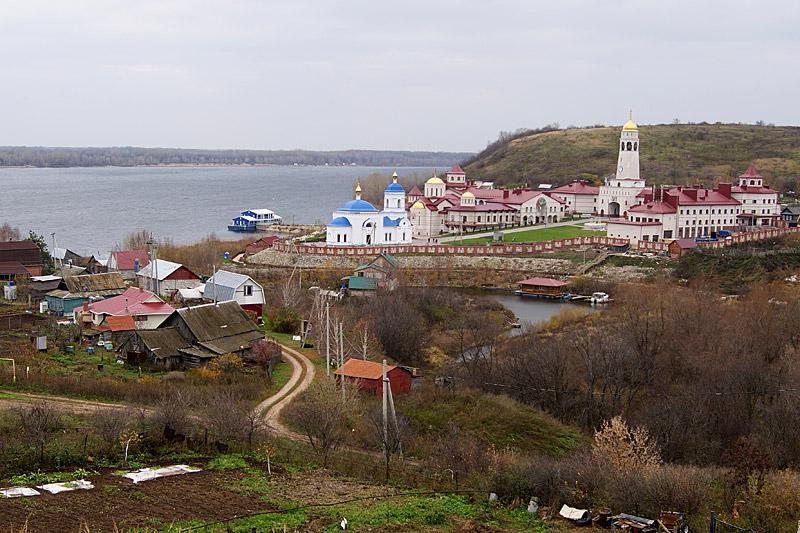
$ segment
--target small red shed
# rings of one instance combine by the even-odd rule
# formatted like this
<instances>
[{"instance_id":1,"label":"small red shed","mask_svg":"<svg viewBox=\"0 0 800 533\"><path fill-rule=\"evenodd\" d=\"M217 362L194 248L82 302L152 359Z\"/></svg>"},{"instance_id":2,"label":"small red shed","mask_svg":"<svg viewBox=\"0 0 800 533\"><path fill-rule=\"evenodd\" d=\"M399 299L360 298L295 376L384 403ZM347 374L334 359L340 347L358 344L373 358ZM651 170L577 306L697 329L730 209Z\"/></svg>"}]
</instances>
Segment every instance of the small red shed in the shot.
<instances>
[{"instance_id":1,"label":"small red shed","mask_svg":"<svg viewBox=\"0 0 800 533\"><path fill-rule=\"evenodd\" d=\"M334 372L338 383L343 379L347 382L354 383L358 386L360 390L370 392L376 395L382 394L382 363L350 358L343 365ZM412 371L406 368L387 364L387 376L393 394L401 394L410 392L412 381Z\"/></svg>"}]
</instances>

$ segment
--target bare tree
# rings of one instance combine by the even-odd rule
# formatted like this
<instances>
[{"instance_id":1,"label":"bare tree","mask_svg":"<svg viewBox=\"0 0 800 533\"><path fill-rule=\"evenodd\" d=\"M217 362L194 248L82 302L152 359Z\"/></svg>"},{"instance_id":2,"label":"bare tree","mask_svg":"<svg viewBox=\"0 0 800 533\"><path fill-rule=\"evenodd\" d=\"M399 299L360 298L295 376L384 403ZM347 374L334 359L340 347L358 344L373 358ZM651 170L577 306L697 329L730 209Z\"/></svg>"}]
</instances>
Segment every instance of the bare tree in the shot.
<instances>
[{"instance_id":1,"label":"bare tree","mask_svg":"<svg viewBox=\"0 0 800 533\"><path fill-rule=\"evenodd\" d=\"M344 384L344 394L337 385L335 381L326 379L315 383L299 398L289 405L286 411L287 416L306 436L312 446L321 453L323 460L323 466L327 466L330 453L344 442L351 431L351 419L355 417L360 406L355 388Z\"/></svg>"},{"instance_id":2,"label":"bare tree","mask_svg":"<svg viewBox=\"0 0 800 533\"><path fill-rule=\"evenodd\" d=\"M233 386L214 390L211 394L206 395L202 407L205 422L212 435L217 441L229 444L244 442L251 447L260 425L260 417L251 409L248 401Z\"/></svg>"},{"instance_id":3,"label":"bare tree","mask_svg":"<svg viewBox=\"0 0 800 533\"><path fill-rule=\"evenodd\" d=\"M43 465L45 447L50 437L57 429L61 422L61 418L56 410L49 403L42 401L16 410L25 440L32 446L35 446L39 451L39 464Z\"/></svg>"},{"instance_id":4,"label":"bare tree","mask_svg":"<svg viewBox=\"0 0 800 533\"><path fill-rule=\"evenodd\" d=\"M17 228L12 226L6 222L0 226L0 241L17 241L22 239L22 235L21 231Z\"/></svg>"},{"instance_id":5,"label":"bare tree","mask_svg":"<svg viewBox=\"0 0 800 533\"><path fill-rule=\"evenodd\" d=\"M160 428L162 432L162 438L166 440L180 439L189 429L190 416L189 412L190 402L186 394L179 388L173 386L169 386L162 391L157 405L153 414L153 420Z\"/></svg>"},{"instance_id":6,"label":"bare tree","mask_svg":"<svg viewBox=\"0 0 800 533\"><path fill-rule=\"evenodd\" d=\"M109 410L96 411L91 418L91 423L96 433L103 441L106 445L109 453L118 446L120 437L124 433L133 425L135 418L133 412L126 408Z\"/></svg>"}]
</instances>

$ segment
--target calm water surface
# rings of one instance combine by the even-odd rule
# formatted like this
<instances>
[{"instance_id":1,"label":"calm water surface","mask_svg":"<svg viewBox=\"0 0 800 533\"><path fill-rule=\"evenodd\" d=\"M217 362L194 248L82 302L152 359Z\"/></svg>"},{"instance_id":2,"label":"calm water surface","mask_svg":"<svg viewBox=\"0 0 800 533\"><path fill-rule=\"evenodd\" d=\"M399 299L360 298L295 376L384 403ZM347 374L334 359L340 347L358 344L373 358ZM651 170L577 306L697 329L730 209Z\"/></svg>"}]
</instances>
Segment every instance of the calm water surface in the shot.
<instances>
[{"instance_id":1,"label":"calm water surface","mask_svg":"<svg viewBox=\"0 0 800 533\"><path fill-rule=\"evenodd\" d=\"M33 230L50 240L50 234L55 232L58 246L67 247L79 253L106 253L129 233L141 229L152 231L157 238L169 238L178 243L194 242L212 232L223 238L236 239L242 235L227 232L226 228L231 219L244 209L269 208L282 215L287 222L308 223L327 222L333 210L352 197L352 185L355 178L377 172L390 175L394 168L353 166L341 167L270 166L266 167L104 167L53 169L31 168L0 168L0 224L7 222L25 232ZM401 176L430 172L431 168L397 168Z\"/></svg>"},{"instance_id":2,"label":"calm water surface","mask_svg":"<svg viewBox=\"0 0 800 533\"><path fill-rule=\"evenodd\" d=\"M516 333L522 332L526 326L546 321L560 312L564 309L576 309L588 312L595 312L603 307L595 307L585 303L579 303L523 297L518 296L510 292L490 291L480 291L480 294L499 303L514 313L522 325L523 329L512 330Z\"/></svg>"}]
</instances>

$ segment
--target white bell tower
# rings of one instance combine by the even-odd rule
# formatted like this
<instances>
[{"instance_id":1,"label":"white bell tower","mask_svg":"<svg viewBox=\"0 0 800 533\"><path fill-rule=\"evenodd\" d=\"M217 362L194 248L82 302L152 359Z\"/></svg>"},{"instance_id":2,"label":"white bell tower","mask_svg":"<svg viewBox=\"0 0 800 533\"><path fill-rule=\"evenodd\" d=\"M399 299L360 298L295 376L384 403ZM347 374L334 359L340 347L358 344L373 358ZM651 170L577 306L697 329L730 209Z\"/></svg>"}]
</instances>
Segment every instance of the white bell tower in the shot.
<instances>
[{"instance_id":1,"label":"white bell tower","mask_svg":"<svg viewBox=\"0 0 800 533\"><path fill-rule=\"evenodd\" d=\"M620 139L620 145L617 170L616 173L616 179L627 179L640 180L639 151L639 137L638 126L632 119L632 111L629 119L623 126Z\"/></svg>"}]
</instances>

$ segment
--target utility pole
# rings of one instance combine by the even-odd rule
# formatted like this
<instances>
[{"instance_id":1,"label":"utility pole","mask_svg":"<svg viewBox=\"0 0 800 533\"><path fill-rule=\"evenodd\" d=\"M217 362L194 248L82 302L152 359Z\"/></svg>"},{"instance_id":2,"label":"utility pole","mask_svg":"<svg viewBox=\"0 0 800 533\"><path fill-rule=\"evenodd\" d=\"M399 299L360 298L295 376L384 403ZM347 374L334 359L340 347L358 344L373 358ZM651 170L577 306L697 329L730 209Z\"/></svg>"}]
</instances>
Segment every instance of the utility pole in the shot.
<instances>
[{"instance_id":1,"label":"utility pole","mask_svg":"<svg viewBox=\"0 0 800 533\"><path fill-rule=\"evenodd\" d=\"M345 401L345 389L344 382L345 384L344 361L344 346L343 327L343 323L339 321L339 344L340 348L339 353L340 363L339 368L341 369L342 383L342 400Z\"/></svg>"},{"instance_id":2,"label":"utility pole","mask_svg":"<svg viewBox=\"0 0 800 533\"><path fill-rule=\"evenodd\" d=\"M326 319L325 317L326 325L326 376L330 377L330 323L329 306L329 302L326 301Z\"/></svg>"},{"instance_id":3,"label":"utility pole","mask_svg":"<svg viewBox=\"0 0 800 533\"><path fill-rule=\"evenodd\" d=\"M386 359L383 359L382 368L382 404L383 446L384 458L386 462L387 480L388 483L389 448L388 441L388 419L387 415L388 395L389 384L387 376L387 366Z\"/></svg>"},{"instance_id":4,"label":"utility pole","mask_svg":"<svg viewBox=\"0 0 800 533\"><path fill-rule=\"evenodd\" d=\"M403 456L402 443L400 437L399 424L397 420L396 412L391 388L391 384L387 377L386 382L388 392L388 396L389 404L394 425L395 433L395 438L397 439L398 451L401 462L404 458Z\"/></svg>"},{"instance_id":5,"label":"utility pole","mask_svg":"<svg viewBox=\"0 0 800 533\"><path fill-rule=\"evenodd\" d=\"M213 298L213 302L216 306L217 303L216 284L215 276L216 274L216 267L214 264L213 267L212 282Z\"/></svg>"}]
</instances>

